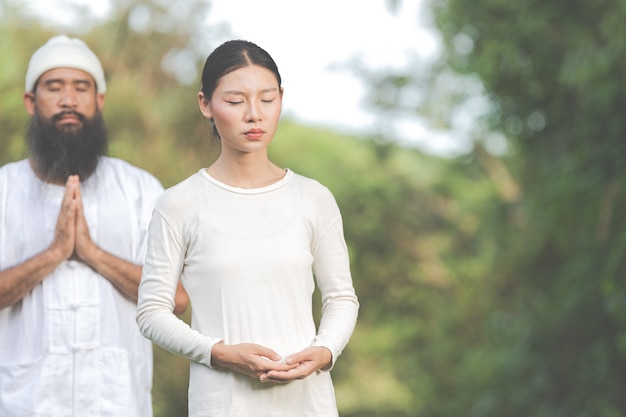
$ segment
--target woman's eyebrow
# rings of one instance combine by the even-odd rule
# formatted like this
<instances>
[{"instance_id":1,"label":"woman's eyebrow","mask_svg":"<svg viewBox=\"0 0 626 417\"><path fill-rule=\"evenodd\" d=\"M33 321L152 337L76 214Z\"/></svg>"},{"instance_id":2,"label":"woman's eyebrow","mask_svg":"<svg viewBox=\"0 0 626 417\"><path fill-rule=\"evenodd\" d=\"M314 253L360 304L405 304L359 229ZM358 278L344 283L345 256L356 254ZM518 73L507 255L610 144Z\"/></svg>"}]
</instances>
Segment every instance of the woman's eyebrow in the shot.
<instances>
[{"instance_id":1,"label":"woman's eyebrow","mask_svg":"<svg viewBox=\"0 0 626 417\"><path fill-rule=\"evenodd\" d=\"M237 90L226 90L221 93L225 94L242 95L246 94L244 92ZM264 89L259 92L264 93L279 91L278 90L278 88L274 87L269 88L265 89Z\"/></svg>"}]
</instances>

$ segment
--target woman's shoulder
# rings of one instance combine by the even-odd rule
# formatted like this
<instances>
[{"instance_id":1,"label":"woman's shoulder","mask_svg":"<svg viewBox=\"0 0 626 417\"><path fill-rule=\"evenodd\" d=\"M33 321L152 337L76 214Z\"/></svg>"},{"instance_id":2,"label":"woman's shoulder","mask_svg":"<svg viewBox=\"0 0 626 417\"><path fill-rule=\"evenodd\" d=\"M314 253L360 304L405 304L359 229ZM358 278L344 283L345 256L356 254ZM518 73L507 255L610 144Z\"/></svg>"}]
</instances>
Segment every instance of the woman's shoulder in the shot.
<instances>
[{"instance_id":1,"label":"woman's shoulder","mask_svg":"<svg viewBox=\"0 0 626 417\"><path fill-rule=\"evenodd\" d=\"M189 189L198 187L203 181L201 178L200 172L199 171L192 174L186 178L179 182L171 186L166 189L166 193L174 194L184 192Z\"/></svg>"},{"instance_id":2,"label":"woman's shoulder","mask_svg":"<svg viewBox=\"0 0 626 417\"><path fill-rule=\"evenodd\" d=\"M292 180L296 186L300 189L307 195L314 197L323 198L325 199L330 198L334 198L329 188L316 179L299 174L294 172Z\"/></svg>"},{"instance_id":3,"label":"woman's shoulder","mask_svg":"<svg viewBox=\"0 0 626 417\"><path fill-rule=\"evenodd\" d=\"M198 194L198 189L201 181L199 173L195 173L178 183L166 189L161 196L157 205L157 208L161 210L172 211L176 211L186 207L190 207Z\"/></svg>"}]
</instances>

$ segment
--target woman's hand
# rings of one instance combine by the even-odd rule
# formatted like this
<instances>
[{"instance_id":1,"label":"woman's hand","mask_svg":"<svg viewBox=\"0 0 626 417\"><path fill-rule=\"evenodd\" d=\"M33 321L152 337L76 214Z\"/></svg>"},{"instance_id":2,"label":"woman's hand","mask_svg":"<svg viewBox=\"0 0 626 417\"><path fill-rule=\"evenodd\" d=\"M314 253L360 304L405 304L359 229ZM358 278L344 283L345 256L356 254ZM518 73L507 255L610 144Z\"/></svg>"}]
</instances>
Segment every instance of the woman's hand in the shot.
<instances>
[{"instance_id":1,"label":"woman's hand","mask_svg":"<svg viewBox=\"0 0 626 417\"><path fill-rule=\"evenodd\" d=\"M289 371L300 365L297 363L288 364L280 362L281 358L277 353L270 349L260 345L248 343L228 345L221 342L214 345L211 352L212 365L227 368L231 370L248 376L263 381L263 377L267 376L268 372L277 372L281 374Z\"/></svg>"},{"instance_id":2,"label":"woman's hand","mask_svg":"<svg viewBox=\"0 0 626 417\"><path fill-rule=\"evenodd\" d=\"M259 377L261 382L279 382L284 383L299 379L304 379L316 371L323 369L328 369L332 363L332 355L329 349L322 347L309 347L300 352L290 355L286 361L287 365L291 365L291 369L283 370L278 369L274 370L270 370Z\"/></svg>"}]
</instances>

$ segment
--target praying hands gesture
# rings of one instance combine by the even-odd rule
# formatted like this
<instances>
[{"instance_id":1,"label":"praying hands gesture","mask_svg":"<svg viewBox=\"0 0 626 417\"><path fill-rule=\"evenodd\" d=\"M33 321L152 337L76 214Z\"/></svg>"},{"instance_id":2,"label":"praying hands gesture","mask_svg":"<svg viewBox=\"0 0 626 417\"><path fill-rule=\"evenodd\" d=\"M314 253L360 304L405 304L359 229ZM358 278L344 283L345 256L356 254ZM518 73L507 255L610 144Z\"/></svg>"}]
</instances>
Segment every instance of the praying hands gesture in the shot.
<instances>
[{"instance_id":1,"label":"praying hands gesture","mask_svg":"<svg viewBox=\"0 0 626 417\"><path fill-rule=\"evenodd\" d=\"M54 239L49 249L58 254L59 259L64 260L74 257L80 259L90 265L97 262L97 253L99 249L92 241L84 215L80 185L79 179L77 175L68 176L65 192L56 225Z\"/></svg>"},{"instance_id":2,"label":"praying hands gesture","mask_svg":"<svg viewBox=\"0 0 626 417\"><path fill-rule=\"evenodd\" d=\"M117 289L130 299L136 302L139 284L142 272L142 267L117 257L99 248L92 239L85 218L79 178L76 174L68 177L55 229L54 239L48 249L22 263L0 272L0 309L10 306L21 299L55 269L62 262L69 259L75 259L85 263L109 280ZM188 296L179 281L176 296L174 313L179 314L187 308Z\"/></svg>"},{"instance_id":3,"label":"praying hands gesture","mask_svg":"<svg viewBox=\"0 0 626 417\"><path fill-rule=\"evenodd\" d=\"M106 252L97 246L91 238L85 218L79 177L71 174L66 182L65 191L55 229L54 239L49 250L55 254L59 263L68 259L77 259L87 264L106 278L125 295L136 302L137 298L137 290L141 276L141 267L116 257Z\"/></svg>"}]
</instances>

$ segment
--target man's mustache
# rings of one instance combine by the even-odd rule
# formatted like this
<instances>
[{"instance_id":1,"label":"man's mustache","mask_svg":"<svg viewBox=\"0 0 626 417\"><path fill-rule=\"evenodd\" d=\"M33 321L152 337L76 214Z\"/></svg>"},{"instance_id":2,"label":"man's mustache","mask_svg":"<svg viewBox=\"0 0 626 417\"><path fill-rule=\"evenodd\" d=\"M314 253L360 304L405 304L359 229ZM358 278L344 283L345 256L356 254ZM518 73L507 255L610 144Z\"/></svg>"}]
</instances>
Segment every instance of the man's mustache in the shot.
<instances>
[{"instance_id":1,"label":"man's mustache","mask_svg":"<svg viewBox=\"0 0 626 417\"><path fill-rule=\"evenodd\" d=\"M63 117L68 115L72 115L78 118L81 122L85 122L86 118L84 115L76 111L72 110L66 110L52 116L52 122L54 123L58 121Z\"/></svg>"}]
</instances>

